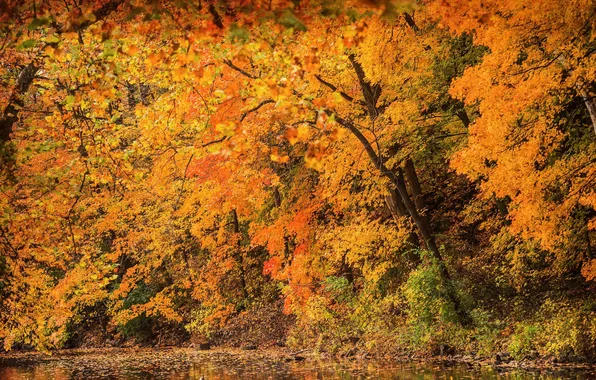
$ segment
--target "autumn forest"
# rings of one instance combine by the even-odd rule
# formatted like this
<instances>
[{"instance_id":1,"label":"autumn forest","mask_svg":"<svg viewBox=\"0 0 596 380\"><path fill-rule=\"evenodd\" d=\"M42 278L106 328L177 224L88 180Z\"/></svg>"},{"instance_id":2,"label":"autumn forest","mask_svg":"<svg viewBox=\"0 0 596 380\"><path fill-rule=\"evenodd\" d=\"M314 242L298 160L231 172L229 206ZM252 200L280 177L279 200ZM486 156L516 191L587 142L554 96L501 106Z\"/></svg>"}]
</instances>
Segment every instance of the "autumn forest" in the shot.
<instances>
[{"instance_id":1,"label":"autumn forest","mask_svg":"<svg viewBox=\"0 0 596 380\"><path fill-rule=\"evenodd\" d=\"M596 361L596 2L592 0L197 0L0 0L0 342L1 350L92 346L214 344L303 347L334 353L491 354L505 350L515 357L548 357L562 361Z\"/></svg>"}]
</instances>

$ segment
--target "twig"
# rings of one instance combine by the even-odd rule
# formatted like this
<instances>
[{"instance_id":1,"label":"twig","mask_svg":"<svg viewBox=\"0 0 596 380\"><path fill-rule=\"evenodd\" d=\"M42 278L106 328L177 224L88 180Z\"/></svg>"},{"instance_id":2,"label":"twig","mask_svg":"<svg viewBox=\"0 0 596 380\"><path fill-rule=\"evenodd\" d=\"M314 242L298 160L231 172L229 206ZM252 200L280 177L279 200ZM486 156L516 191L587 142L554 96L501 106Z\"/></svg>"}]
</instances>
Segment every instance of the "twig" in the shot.
<instances>
[{"instance_id":1,"label":"twig","mask_svg":"<svg viewBox=\"0 0 596 380\"><path fill-rule=\"evenodd\" d=\"M191 162L194 157L194 154L192 154L189 159L187 163L185 168L184 175L182 182L181 188L174 206L174 210L177 210L182 194L184 190L185 182L187 177L187 173L189 166Z\"/></svg>"},{"instance_id":2,"label":"twig","mask_svg":"<svg viewBox=\"0 0 596 380\"><path fill-rule=\"evenodd\" d=\"M254 75L249 73L241 68L237 66L228 59L224 59L223 62L225 64L234 70L238 72L251 79L257 79L257 76Z\"/></svg>"}]
</instances>

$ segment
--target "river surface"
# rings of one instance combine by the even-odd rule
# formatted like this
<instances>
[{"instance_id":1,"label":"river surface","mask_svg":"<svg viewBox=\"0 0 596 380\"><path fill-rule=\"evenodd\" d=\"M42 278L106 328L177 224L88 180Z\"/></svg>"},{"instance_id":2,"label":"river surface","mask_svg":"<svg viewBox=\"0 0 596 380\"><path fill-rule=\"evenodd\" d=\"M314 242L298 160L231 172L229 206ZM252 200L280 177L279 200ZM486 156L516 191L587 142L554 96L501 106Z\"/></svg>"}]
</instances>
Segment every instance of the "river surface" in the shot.
<instances>
[{"instance_id":1,"label":"river surface","mask_svg":"<svg viewBox=\"0 0 596 380\"><path fill-rule=\"evenodd\" d=\"M58 380L75 379L202 379L206 380L225 379L394 379L443 379L447 380L470 379L596 379L596 369L575 370L562 368L536 371L498 368L465 364L451 365L411 362L407 363L391 362L378 362L366 360L346 360L320 359L308 357L304 360L291 360L296 357L279 352L227 350L200 351L193 349L173 348L169 349L118 349L65 351L49 356L36 353L17 353L0 355L0 380L33 379L54 379Z\"/></svg>"}]
</instances>

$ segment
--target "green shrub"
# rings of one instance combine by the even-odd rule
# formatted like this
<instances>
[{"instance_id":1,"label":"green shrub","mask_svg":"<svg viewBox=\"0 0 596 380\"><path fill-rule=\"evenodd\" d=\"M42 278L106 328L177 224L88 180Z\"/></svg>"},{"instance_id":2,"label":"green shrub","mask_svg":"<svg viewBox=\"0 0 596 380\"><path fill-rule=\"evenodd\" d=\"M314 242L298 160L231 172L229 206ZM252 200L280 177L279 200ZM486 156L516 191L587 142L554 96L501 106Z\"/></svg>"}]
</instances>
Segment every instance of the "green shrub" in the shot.
<instances>
[{"instance_id":1,"label":"green shrub","mask_svg":"<svg viewBox=\"0 0 596 380\"><path fill-rule=\"evenodd\" d=\"M457 315L453 305L448 298L448 284L443 283L438 262L431 257L426 257L424 263L411 273L408 279L401 289L406 306L409 346L416 351L434 352L441 344L460 345L465 343L460 342L465 335L459 328Z\"/></svg>"},{"instance_id":2,"label":"green shrub","mask_svg":"<svg viewBox=\"0 0 596 380\"><path fill-rule=\"evenodd\" d=\"M122 335L128 338L133 338L138 342L147 342L152 338L156 318L147 316L145 313L143 313L133 318L123 325L119 325L117 329ZM127 296L123 303L124 309L129 309L134 305L147 303L156 293L148 286L144 282L140 282Z\"/></svg>"},{"instance_id":3,"label":"green shrub","mask_svg":"<svg viewBox=\"0 0 596 380\"><path fill-rule=\"evenodd\" d=\"M575 305L565 302L555 302L548 299L541 308L539 314L543 319L544 330L543 334L540 338L540 353L544 355L551 355L561 360L590 360L595 358L596 354L596 312L593 304L588 302L579 305Z\"/></svg>"},{"instance_id":4,"label":"green shrub","mask_svg":"<svg viewBox=\"0 0 596 380\"><path fill-rule=\"evenodd\" d=\"M200 306L193 309L190 314L190 319L189 323L185 325L185 329L191 334L209 339L213 333L213 329L210 323L206 321L213 313L213 307L208 307Z\"/></svg>"},{"instance_id":5,"label":"green shrub","mask_svg":"<svg viewBox=\"0 0 596 380\"><path fill-rule=\"evenodd\" d=\"M532 356L536 350L537 338L541 332L542 327L537 325L525 323L519 323L516 328L515 332L512 336L508 347L511 354L515 359L521 359L527 356Z\"/></svg>"}]
</instances>

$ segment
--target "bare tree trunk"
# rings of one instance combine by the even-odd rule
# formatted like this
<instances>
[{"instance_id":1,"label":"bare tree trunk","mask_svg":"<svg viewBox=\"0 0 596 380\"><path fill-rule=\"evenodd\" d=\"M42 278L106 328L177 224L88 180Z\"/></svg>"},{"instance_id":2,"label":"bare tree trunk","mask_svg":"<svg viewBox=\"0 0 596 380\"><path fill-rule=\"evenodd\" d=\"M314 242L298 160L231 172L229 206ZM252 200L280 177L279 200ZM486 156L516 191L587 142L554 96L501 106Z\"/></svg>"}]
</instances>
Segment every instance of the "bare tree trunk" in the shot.
<instances>
[{"instance_id":1,"label":"bare tree trunk","mask_svg":"<svg viewBox=\"0 0 596 380\"><path fill-rule=\"evenodd\" d=\"M405 176L410 186L410 190L412 194L415 205L419 212L423 213L426 208L426 203L425 203L420 184L415 168L413 161L409 157L406 161L404 168ZM422 216L426 219L429 219L424 215Z\"/></svg>"},{"instance_id":2,"label":"bare tree trunk","mask_svg":"<svg viewBox=\"0 0 596 380\"><path fill-rule=\"evenodd\" d=\"M348 263L346 259L345 253L342 257L342 262L340 270L340 274L343 278L344 276L348 282L349 286L350 284L350 289L354 292L356 291L354 279L354 274L352 266Z\"/></svg>"},{"instance_id":3,"label":"bare tree trunk","mask_svg":"<svg viewBox=\"0 0 596 380\"><path fill-rule=\"evenodd\" d=\"M18 119L19 110L24 107L24 96L33 82L35 75L39 68L33 63L29 63L20 73L17 81L17 85L12 94L7 105L4 110L0 119L0 142L8 142L10 139L10 134L12 133L14 124Z\"/></svg>"},{"instance_id":4,"label":"bare tree trunk","mask_svg":"<svg viewBox=\"0 0 596 380\"><path fill-rule=\"evenodd\" d=\"M580 89L580 94L588 110L591 120L594 131L595 135L596 133L596 101L594 96L590 96L585 89L581 88Z\"/></svg>"},{"instance_id":5,"label":"bare tree trunk","mask_svg":"<svg viewBox=\"0 0 596 380\"><path fill-rule=\"evenodd\" d=\"M281 205L281 195L277 186L274 186L273 189L273 195L274 203L275 207L280 207Z\"/></svg>"}]
</instances>

